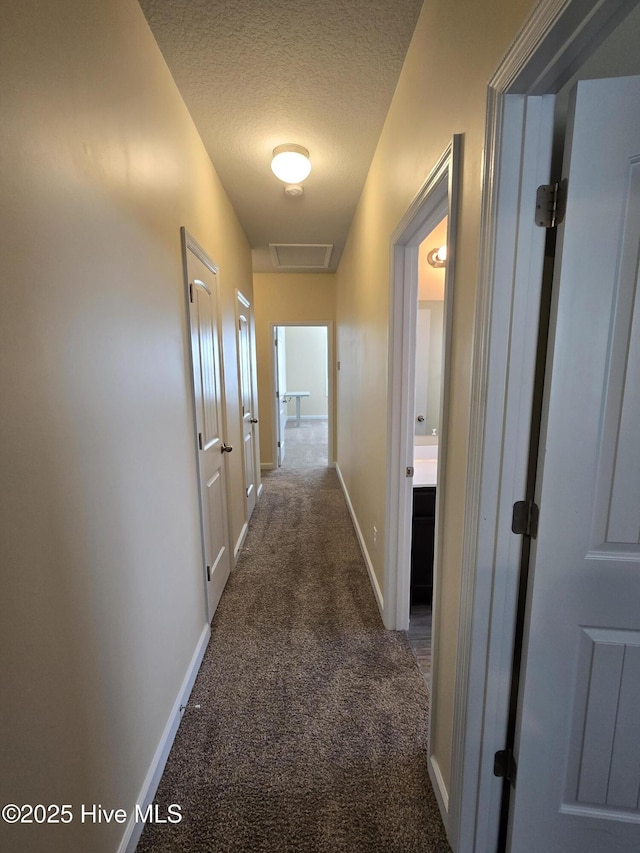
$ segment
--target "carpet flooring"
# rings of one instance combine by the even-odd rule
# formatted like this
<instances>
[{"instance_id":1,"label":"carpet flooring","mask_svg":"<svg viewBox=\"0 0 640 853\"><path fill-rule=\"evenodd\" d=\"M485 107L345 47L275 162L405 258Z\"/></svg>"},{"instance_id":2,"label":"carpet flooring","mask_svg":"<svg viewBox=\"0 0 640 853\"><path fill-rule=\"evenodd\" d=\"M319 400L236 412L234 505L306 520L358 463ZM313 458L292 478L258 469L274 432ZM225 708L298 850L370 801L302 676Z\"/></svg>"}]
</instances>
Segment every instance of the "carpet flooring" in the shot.
<instances>
[{"instance_id":1,"label":"carpet flooring","mask_svg":"<svg viewBox=\"0 0 640 853\"><path fill-rule=\"evenodd\" d=\"M289 420L286 425L285 432L285 456L283 466L288 469L295 467L319 467L328 465L328 421L324 419L301 419L300 426L296 426L296 420Z\"/></svg>"},{"instance_id":2,"label":"carpet flooring","mask_svg":"<svg viewBox=\"0 0 640 853\"><path fill-rule=\"evenodd\" d=\"M272 471L264 475L264 493L254 513L244 549L228 583L212 623L212 636L154 801L164 810L172 802L182 805L182 823L146 826L137 852L242 853L446 853L449 848L427 772L427 732L428 692L404 633L389 633L383 628L336 473L330 467Z\"/></svg>"}]
</instances>

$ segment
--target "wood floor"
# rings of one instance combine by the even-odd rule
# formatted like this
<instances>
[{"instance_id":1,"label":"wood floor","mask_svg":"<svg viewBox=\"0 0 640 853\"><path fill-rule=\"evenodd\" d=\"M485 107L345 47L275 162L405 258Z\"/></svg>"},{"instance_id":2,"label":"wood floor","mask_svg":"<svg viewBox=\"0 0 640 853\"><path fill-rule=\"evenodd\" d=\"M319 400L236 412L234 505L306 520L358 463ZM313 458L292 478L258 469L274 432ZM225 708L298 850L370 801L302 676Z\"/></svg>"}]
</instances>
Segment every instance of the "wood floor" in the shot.
<instances>
[{"instance_id":1,"label":"wood floor","mask_svg":"<svg viewBox=\"0 0 640 853\"><path fill-rule=\"evenodd\" d=\"M419 668L429 689L431 685L431 644L432 622L432 605L412 605L410 613L410 625L408 633L409 642L418 663Z\"/></svg>"}]
</instances>

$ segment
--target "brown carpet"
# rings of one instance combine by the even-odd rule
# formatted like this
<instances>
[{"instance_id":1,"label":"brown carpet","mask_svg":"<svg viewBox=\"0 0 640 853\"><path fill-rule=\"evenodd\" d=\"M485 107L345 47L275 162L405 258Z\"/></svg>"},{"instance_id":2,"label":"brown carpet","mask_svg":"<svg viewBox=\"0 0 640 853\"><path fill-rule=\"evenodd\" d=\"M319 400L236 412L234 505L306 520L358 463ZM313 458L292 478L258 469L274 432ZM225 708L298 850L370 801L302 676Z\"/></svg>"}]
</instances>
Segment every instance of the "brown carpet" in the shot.
<instances>
[{"instance_id":1,"label":"brown carpet","mask_svg":"<svg viewBox=\"0 0 640 853\"><path fill-rule=\"evenodd\" d=\"M427 773L427 690L404 634L384 631L335 470L327 468L269 472L264 478L264 492L252 520L245 547L223 595L212 624L212 638L155 799L163 809L173 802L181 805L184 818L180 824L146 826L137 851L207 851L217 853L443 853L449 849Z\"/></svg>"}]
</instances>

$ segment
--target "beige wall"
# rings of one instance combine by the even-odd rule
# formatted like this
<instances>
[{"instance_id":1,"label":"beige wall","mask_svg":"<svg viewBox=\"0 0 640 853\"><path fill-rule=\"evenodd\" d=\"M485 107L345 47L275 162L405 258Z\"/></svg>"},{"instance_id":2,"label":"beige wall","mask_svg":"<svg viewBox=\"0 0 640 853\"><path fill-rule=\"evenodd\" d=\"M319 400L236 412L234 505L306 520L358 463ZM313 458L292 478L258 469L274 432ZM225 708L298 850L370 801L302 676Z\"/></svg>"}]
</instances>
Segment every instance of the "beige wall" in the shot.
<instances>
[{"instance_id":1,"label":"beige wall","mask_svg":"<svg viewBox=\"0 0 640 853\"><path fill-rule=\"evenodd\" d=\"M306 273L283 273L279 274L254 274L254 310L256 329L256 342L258 369L258 392L260 412L260 444L262 465L269 466L275 465L274 453L275 405L273 377L274 362L271 330L273 325L292 323L319 322L334 322L336 314L336 275L329 273L320 274Z\"/></svg>"},{"instance_id":2,"label":"beige wall","mask_svg":"<svg viewBox=\"0 0 640 853\"><path fill-rule=\"evenodd\" d=\"M389 301L390 236L455 132L464 134L456 275L454 295L450 398L451 402L444 538L438 606L441 617L441 642L437 665L439 674L434 715L436 726L433 748L445 782L449 786L457 627L470 401L470 375L482 176L482 156L487 82L533 4L531 0L488 0L480 10L472 1L426 0L383 130L337 274L337 358L342 365L338 381L338 461L381 587L383 575L388 399L387 376ZM373 548L373 525L379 530L377 548ZM364 421L369 427L364 434L356 427Z\"/></svg>"},{"instance_id":3,"label":"beige wall","mask_svg":"<svg viewBox=\"0 0 640 853\"><path fill-rule=\"evenodd\" d=\"M2 803L94 803L132 809L206 620L205 616L179 226L185 225L219 265L226 325L224 337L231 443L240 446L235 356L234 287L252 294L251 259L246 241L137 4L131 0L58 0L54 5L28 0L3 6L0 24L0 73L2 84L0 232L2 379L1 454L2 577L0 635L2 654ZM124 827L81 823L53 828L0 826L2 851L115 851ZM244 514L240 454L231 456L233 535L238 536Z\"/></svg>"}]
</instances>

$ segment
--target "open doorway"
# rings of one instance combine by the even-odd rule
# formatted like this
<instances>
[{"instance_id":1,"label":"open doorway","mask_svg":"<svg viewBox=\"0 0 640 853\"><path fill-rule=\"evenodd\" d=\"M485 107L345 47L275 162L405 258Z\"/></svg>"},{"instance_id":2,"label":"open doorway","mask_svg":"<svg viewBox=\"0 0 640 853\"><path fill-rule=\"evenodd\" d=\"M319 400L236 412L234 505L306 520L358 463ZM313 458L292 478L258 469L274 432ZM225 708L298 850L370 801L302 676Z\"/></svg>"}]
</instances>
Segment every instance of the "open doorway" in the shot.
<instances>
[{"instance_id":1,"label":"open doorway","mask_svg":"<svg viewBox=\"0 0 640 853\"><path fill-rule=\"evenodd\" d=\"M415 356L415 381L414 460L410 590L409 640L423 676L429 687L431 682L431 653L434 549L436 522L436 499L438 480L438 449L441 421L445 286L448 215L444 217L420 244L418 250L418 294Z\"/></svg>"},{"instance_id":2,"label":"open doorway","mask_svg":"<svg viewBox=\"0 0 640 853\"><path fill-rule=\"evenodd\" d=\"M280 325L274 327L274 369L276 404L276 455L278 467L296 468L327 467L330 463L330 426L331 396L329 362L330 340L329 326L325 324L306 324L302 325Z\"/></svg>"}]
</instances>

